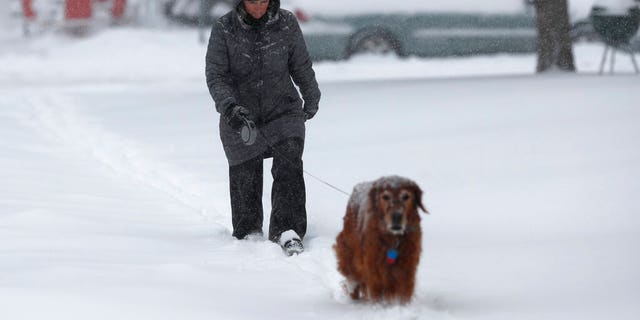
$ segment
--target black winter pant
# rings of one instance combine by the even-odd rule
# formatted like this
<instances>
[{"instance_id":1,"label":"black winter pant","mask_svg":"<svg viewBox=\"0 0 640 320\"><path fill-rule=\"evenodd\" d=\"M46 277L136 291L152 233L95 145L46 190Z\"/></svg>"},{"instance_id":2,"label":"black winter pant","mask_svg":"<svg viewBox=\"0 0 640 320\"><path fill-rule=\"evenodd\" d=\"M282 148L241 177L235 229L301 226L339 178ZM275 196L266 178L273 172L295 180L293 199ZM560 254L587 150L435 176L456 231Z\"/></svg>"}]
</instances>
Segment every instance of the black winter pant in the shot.
<instances>
[{"instance_id":1,"label":"black winter pant","mask_svg":"<svg viewBox=\"0 0 640 320\"><path fill-rule=\"evenodd\" d=\"M263 189L263 162L265 158L273 157L273 163L271 171L274 180L272 187L272 209L269 227L269 239L276 242L281 233L290 229L295 231L301 238L305 236L307 223L305 206L306 195L303 171L302 155L305 142L300 138L290 138L279 143L268 150L266 154L243 163L229 168L232 215L233 235L240 240L251 233L261 232L263 223L262 193Z\"/></svg>"}]
</instances>

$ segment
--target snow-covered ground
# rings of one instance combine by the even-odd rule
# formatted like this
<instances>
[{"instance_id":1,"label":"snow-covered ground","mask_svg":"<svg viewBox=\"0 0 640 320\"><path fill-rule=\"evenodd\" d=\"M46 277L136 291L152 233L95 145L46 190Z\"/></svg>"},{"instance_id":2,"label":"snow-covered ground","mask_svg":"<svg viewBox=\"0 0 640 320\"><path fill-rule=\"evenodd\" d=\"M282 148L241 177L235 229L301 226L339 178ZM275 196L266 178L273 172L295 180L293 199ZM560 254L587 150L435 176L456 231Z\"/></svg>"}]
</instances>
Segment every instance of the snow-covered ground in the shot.
<instances>
[{"instance_id":1,"label":"snow-covered ground","mask_svg":"<svg viewBox=\"0 0 640 320\"><path fill-rule=\"evenodd\" d=\"M638 319L640 315L640 203L636 200L640 190L640 77L634 76L626 56L619 55L616 76L595 76L603 47L585 44L575 48L579 74L533 75L534 55L429 60L364 57L348 62L315 64L323 95L320 114L308 124L305 169L347 191L357 183L393 173L415 179L425 190L424 202L432 214L423 218L424 241L415 299L409 306L376 306L352 303L343 294L331 247L340 227L348 198L307 176L309 227L305 254L288 258L269 241L236 241L230 235L227 165L217 134L217 116L204 83L204 50L193 31L120 30L107 31L82 41L51 36L0 51L0 303L0 319L574 319ZM265 179L265 212L269 212L270 178Z\"/></svg>"}]
</instances>

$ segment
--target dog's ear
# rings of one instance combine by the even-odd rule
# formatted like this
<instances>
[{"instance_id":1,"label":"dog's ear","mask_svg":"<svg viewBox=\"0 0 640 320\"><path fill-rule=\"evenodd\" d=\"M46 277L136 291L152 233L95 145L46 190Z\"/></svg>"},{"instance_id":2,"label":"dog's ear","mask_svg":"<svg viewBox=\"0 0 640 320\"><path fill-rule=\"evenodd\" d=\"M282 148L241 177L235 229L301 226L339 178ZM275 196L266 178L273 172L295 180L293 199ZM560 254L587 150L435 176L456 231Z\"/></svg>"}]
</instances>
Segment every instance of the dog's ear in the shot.
<instances>
[{"instance_id":1,"label":"dog's ear","mask_svg":"<svg viewBox=\"0 0 640 320\"><path fill-rule=\"evenodd\" d=\"M374 211L377 211L378 209L378 191L379 193L378 187L376 187L375 185L371 187L368 194L368 200L370 208Z\"/></svg>"},{"instance_id":2,"label":"dog's ear","mask_svg":"<svg viewBox=\"0 0 640 320\"><path fill-rule=\"evenodd\" d=\"M416 185L414 187L414 194L415 204L416 208L420 208L422 210L427 214L429 214L429 212L424 206L422 202L423 190L422 192L421 188Z\"/></svg>"}]
</instances>

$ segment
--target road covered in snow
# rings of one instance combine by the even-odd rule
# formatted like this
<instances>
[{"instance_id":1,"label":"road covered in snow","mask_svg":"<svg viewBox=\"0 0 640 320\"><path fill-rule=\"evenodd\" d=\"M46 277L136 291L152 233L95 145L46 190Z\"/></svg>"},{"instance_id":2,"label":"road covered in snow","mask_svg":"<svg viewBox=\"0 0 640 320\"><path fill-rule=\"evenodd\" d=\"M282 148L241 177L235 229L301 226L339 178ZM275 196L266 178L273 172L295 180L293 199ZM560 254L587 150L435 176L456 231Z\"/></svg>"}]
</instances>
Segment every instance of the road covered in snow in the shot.
<instances>
[{"instance_id":1,"label":"road covered in snow","mask_svg":"<svg viewBox=\"0 0 640 320\"><path fill-rule=\"evenodd\" d=\"M0 313L1 319L598 319L637 319L640 314L640 225L638 195L640 191L640 108L640 78L632 75L626 57L619 58L619 75L599 77L595 73L602 47L587 45L576 48L579 74L533 75L535 56L501 56L431 60L364 57L348 62L316 64L323 97L317 117L307 123L305 170L347 191L360 182L394 174L411 177L425 189L424 203L432 214L423 218L424 241L415 300L408 306L375 306L352 302L344 295L331 246L341 226L347 198L307 175L309 230L304 254L287 259L278 246L266 241L235 241L231 236L227 165L217 133L218 118L204 83L204 48L195 43L195 35L186 33L125 30L110 31L83 41L55 37L22 45L19 52L0 54ZM270 211L270 163L266 161L265 212Z\"/></svg>"}]
</instances>

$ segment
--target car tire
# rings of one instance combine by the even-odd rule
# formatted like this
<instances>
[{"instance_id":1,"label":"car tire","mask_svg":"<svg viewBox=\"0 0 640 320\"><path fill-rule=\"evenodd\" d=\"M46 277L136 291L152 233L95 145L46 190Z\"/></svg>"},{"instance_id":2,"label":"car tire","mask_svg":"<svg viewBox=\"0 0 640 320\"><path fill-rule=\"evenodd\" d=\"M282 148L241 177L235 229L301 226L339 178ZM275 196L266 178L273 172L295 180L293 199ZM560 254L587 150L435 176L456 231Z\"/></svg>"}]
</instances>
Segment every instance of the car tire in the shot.
<instances>
[{"instance_id":1,"label":"car tire","mask_svg":"<svg viewBox=\"0 0 640 320\"><path fill-rule=\"evenodd\" d=\"M401 51L400 43L392 33L382 28L367 28L359 31L352 36L349 42L348 53L349 57L360 54L368 53L384 55L385 54L391 54L400 55Z\"/></svg>"}]
</instances>

